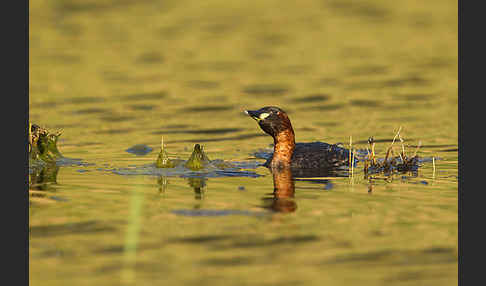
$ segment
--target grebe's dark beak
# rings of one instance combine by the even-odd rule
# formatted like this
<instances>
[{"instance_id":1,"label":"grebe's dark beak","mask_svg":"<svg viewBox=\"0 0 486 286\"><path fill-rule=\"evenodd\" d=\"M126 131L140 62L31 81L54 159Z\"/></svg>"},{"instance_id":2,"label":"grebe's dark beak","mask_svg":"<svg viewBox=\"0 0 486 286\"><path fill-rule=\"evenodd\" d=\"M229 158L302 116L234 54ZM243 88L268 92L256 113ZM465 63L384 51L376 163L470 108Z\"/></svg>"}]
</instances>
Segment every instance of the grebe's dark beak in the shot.
<instances>
[{"instance_id":1,"label":"grebe's dark beak","mask_svg":"<svg viewBox=\"0 0 486 286\"><path fill-rule=\"evenodd\" d=\"M254 120L259 121L261 120L259 116L260 116L260 112L256 111L249 110L245 110L245 113L253 118Z\"/></svg>"}]
</instances>

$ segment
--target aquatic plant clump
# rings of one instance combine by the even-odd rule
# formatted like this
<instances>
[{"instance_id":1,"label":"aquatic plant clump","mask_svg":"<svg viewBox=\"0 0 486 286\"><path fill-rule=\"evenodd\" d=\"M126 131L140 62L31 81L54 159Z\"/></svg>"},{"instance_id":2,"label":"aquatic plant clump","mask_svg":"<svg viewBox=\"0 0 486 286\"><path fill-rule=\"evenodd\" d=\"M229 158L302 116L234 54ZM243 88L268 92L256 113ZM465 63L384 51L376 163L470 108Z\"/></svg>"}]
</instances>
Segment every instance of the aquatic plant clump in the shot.
<instances>
[{"instance_id":1,"label":"aquatic plant clump","mask_svg":"<svg viewBox=\"0 0 486 286\"><path fill-rule=\"evenodd\" d=\"M420 146L420 141L413 155L407 156L404 145L403 144L403 140L400 135L400 129L394 138L386 153L385 158L381 159L377 159L375 153L375 142L373 137L370 137L368 140L371 150L371 152L368 151L368 156L364 160L364 170L365 178L369 174L383 173L387 175L390 175L394 173L416 172L420 166L419 164L420 160L417 154L418 149ZM397 156L394 156L393 145L397 136L402 144L401 149Z\"/></svg>"},{"instance_id":2,"label":"aquatic plant clump","mask_svg":"<svg viewBox=\"0 0 486 286\"><path fill-rule=\"evenodd\" d=\"M198 170L202 169L210 163L210 161L208 157L203 150L203 147L198 144L196 144L192 153L185 165L186 168L193 170Z\"/></svg>"},{"instance_id":3,"label":"aquatic plant clump","mask_svg":"<svg viewBox=\"0 0 486 286\"><path fill-rule=\"evenodd\" d=\"M173 168L175 167L175 163L171 160L169 158L164 146L163 141L163 137L161 143L161 147L156 163L156 167L159 168Z\"/></svg>"},{"instance_id":4,"label":"aquatic plant clump","mask_svg":"<svg viewBox=\"0 0 486 286\"><path fill-rule=\"evenodd\" d=\"M205 178L208 177L233 177L237 176L248 177L259 177L260 175L254 172L241 170L250 168L255 169L259 164L243 162L227 162L220 159L210 160L200 144L195 144L193 151L187 161L177 158L169 158L164 145L162 141L160 150L156 162L147 165L125 168L118 168L109 170L116 174L123 175L154 175L158 176L160 180L161 190L165 189L164 178L169 177Z\"/></svg>"},{"instance_id":5,"label":"aquatic plant clump","mask_svg":"<svg viewBox=\"0 0 486 286\"><path fill-rule=\"evenodd\" d=\"M57 147L58 138L59 138L62 132L51 132L46 129L39 126L35 124L29 124L29 135L28 139L29 147L29 162L32 163L40 161L47 163L55 163L57 159L64 157L60 152Z\"/></svg>"},{"instance_id":6,"label":"aquatic plant clump","mask_svg":"<svg viewBox=\"0 0 486 286\"><path fill-rule=\"evenodd\" d=\"M190 157L183 166L194 171L200 170L208 166L211 162L210 160L203 150L203 146L196 144ZM163 139L162 139L160 151L155 165L158 168L174 168L179 164L175 164L181 160L171 160L168 155L166 151L163 143Z\"/></svg>"}]
</instances>

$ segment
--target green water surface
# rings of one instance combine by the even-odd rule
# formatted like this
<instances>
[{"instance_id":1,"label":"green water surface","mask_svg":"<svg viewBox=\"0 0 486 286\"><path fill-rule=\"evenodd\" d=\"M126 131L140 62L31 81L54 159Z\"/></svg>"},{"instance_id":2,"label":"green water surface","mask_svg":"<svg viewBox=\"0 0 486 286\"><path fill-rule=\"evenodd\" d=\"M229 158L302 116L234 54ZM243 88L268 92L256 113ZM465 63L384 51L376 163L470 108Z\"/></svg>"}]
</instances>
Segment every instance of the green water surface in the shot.
<instances>
[{"instance_id":1,"label":"green water surface","mask_svg":"<svg viewBox=\"0 0 486 286\"><path fill-rule=\"evenodd\" d=\"M391 1L379 0L337 1L224 1L30 0L29 5L29 118L32 123L63 132L58 143L63 156L82 159L84 165L62 166L50 175L50 182L31 187L29 215L29 277L31 285L425 285L458 285L458 240L457 1ZM202 145L209 158L240 162L263 162L252 154L273 142L243 110L275 105L287 110L299 142L321 141L348 145L351 135L355 148L366 148L370 135L377 140L376 151L382 158L391 141L398 129L412 153L420 140L419 156L441 159L423 164L415 178L408 173L370 182L364 178L362 163L354 170L353 177L327 178L312 182L296 180L294 195L276 201L272 174L265 167L250 169L260 177L217 177L198 181L193 178L117 175L111 169L155 163L162 136L170 158L188 159L196 142ZM154 150L143 156L124 151L135 144L145 144Z\"/></svg>"}]
</instances>

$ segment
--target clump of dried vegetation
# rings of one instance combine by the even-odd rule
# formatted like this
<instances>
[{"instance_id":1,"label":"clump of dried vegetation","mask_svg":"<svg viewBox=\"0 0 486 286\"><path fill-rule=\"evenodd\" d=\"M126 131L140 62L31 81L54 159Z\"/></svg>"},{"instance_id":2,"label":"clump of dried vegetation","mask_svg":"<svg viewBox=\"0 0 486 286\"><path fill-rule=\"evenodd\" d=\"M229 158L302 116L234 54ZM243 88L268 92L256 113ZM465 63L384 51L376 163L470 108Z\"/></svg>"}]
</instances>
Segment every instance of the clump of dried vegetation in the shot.
<instances>
[{"instance_id":1,"label":"clump of dried vegetation","mask_svg":"<svg viewBox=\"0 0 486 286\"><path fill-rule=\"evenodd\" d=\"M366 178L370 174L382 173L386 175L391 175L395 173L414 172L418 170L419 166L419 157L417 153L421 145L420 140L412 155L407 155L405 150L404 141L400 135L401 127L400 128L387 149L385 157L382 159L376 158L375 147L375 141L373 137L368 138L368 142L370 149L367 148L368 155L364 159L364 173ZM400 147L394 145L397 137L401 143L401 147L399 151L395 149Z\"/></svg>"}]
</instances>

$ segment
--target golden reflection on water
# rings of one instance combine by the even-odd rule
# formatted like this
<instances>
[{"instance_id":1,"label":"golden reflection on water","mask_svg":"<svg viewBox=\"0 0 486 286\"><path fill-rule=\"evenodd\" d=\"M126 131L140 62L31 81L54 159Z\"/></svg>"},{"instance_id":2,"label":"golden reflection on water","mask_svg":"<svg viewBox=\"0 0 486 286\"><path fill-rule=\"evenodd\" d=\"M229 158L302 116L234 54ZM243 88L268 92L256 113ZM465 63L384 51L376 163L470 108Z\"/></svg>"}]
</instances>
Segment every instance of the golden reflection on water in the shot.
<instances>
[{"instance_id":1,"label":"golden reflection on water","mask_svg":"<svg viewBox=\"0 0 486 286\"><path fill-rule=\"evenodd\" d=\"M29 121L49 128L64 129L58 147L65 157L82 159L87 165L63 166L50 172L31 174L30 207L29 274L32 285L87 285L151 284L218 285L238 284L373 285L457 285L457 3L452 1L400 2L367 0L353 1L202 1L29 1ZM366 148L369 136L375 137L377 154L383 154L398 127L403 126L402 134L406 145L416 146L421 140L420 157L435 157L434 163L424 163L416 177L407 174L371 181L364 178L361 164L354 169L352 182L348 177L317 177L314 181L284 172L272 173L262 166L253 170L262 177L189 178L117 175L108 170L154 163L158 155L153 151L141 156L124 151L140 143L158 151L162 135L170 158L188 159L195 143L203 143L210 159L255 162L254 153L273 142L242 111L270 105L278 105L289 113L298 142L321 141L346 145L352 135L354 148Z\"/></svg>"},{"instance_id":2,"label":"golden reflection on water","mask_svg":"<svg viewBox=\"0 0 486 286\"><path fill-rule=\"evenodd\" d=\"M280 169L276 169L272 170L273 181L274 187L272 203L270 207L274 211L287 213L288 212L293 212L297 209L297 205L293 199L295 191L295 184L294 180L292 176L292 172L290 168L284 168Z\"/></svg>"}]
</instances>

